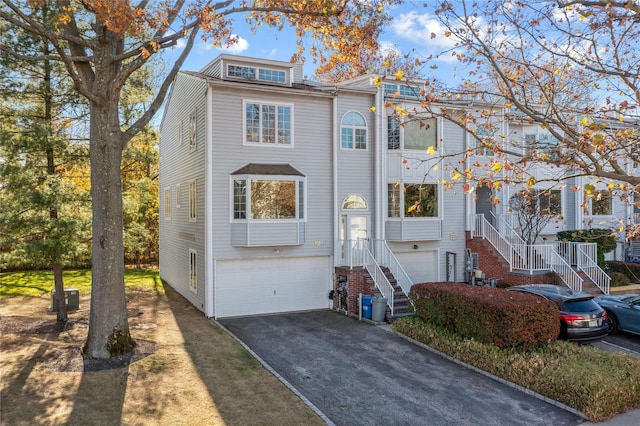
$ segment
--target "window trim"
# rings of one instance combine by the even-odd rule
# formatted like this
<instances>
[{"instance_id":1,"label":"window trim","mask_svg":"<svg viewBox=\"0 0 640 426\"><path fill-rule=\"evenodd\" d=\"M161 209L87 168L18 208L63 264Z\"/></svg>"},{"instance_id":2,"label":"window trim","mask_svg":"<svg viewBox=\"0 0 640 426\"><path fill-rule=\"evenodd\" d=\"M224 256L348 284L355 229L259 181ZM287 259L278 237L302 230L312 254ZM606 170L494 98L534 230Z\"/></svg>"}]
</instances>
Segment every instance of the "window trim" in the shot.
<instances>
[{"instance_id":1,"label":"window trim","mask_svg":"<svg viewBox=\"0 0 640 426\"><path fill-rule=\"evenodd\" d=\"M494 157L495 155L492 147L485 143L484 145L477 139L492 139L495 133L494 131L485 128L484 123L476 127L475 134L469 131L469 137L473 145L473 155L483 157ZM495 140L490 142L495 145ZM471 143L468 144L471 146Z\"/></svg>"},{"instance_id":2,"label":"window trim","mask_svg":"<svg viewBox=\"0 0 640 426\"><path fill-rule=\"evenodd\" d=\"M181 207L181 184L179 183L177 184L176 185L176 201L175 206L176 204L176 209L180 209Z\"/></svg>"},{"instance_id":3,"label":"window trim","mask_svg":"<svg viewBox=\"0 0 640 426\"><path fill-rule=\"evenodd\" d=\"M287 78L288 71L282 69L267 67L256 65L250 65L235 63L226 64L225 74L227 78L266 82L286 85L288 83ZM229 72L231 67L235 67L249 70L253 70L253 76L233 75ZM262 72L270 73L282 73L282 80L261 77Z\"/></svg>"},{"instance_id":4,"label":"window trim","mask_svg":"<svg viewBox=\"0 0 640 426\"><path fill-rule=\"evenodd\" d=\"M229 215L231 223L245 223L249 222L256 223L267 223L272 222L276 223L291 222L306 222L308 209L307 202L308 197L307 190L306 177L298 175L262 175L245 174L241 175L230 175L230 210ZM251 182L254 181L290 181L295 182L295 195L296 217L284 219L256 219L252 218L251 205L252 201L251 196ZM235 218L235 181L245 181L245 189L244 218ZM303 200L299 200L302 195Z\"/></svg>"},{"instance_id":5,"label":"window trim","mask_svg":"<svg viewBox=\"0 0 640 426\"><path fill-rule=\"evenodd\" d=\"M369 148L369 136L367 120L365 116L359 112L354 110L351 110L344 113L340 121L340 149L347 151L367 151ZM364 121L364 125L346 125L343 123L346 117L351 114L356 114ZM343 144L343 129L351 129L352 143L352 147L345 147ZM364 148L357 147L358 144L356 135L358 130L364 130Z\"/></svg>"},{"instance_id":6,"label":"window trim","mask_svg":"<svg viewBox=\"0 0 640 426\"><path fill-rule=\"evenodd\" d=\"M435 145L433 145L435 153L439 153L441 144L439 139L439 135L441 135L441 120L436 117L433 116L429 117L416 117L416 120L411 121L430 120L435 120ZM423 152L432 145L422 148L406 148L405 138L406 128L408 122L403 122L401 125L401 149L408 151L416 151ZM420 126L418 123L418 129L421 130Z\"/></svg>"},{"instance_id":7,"label":"window trim","mask_svg":"<svg viewBox=\"0 0 640 426\"><path fill-rule=\"evenodd\" d=\"M563 195L564 191L562 189L552 188L546 189L540 189L540 194L537 196L538 210L541 214L557 218L564 217L563 199ZM545 212L542 207L542 197L545 196L549 202L548 201L549 207L552 206L550 202L553 194L558 194L559 200L559 214L554 214L551 212Z\"/></svg>"},{"instance_id":8,"label":"window trim","mask_svg":"<svg viewBox=\"0 0 640 426\"><path fill-rule=\"evenodd\" d=\"M197 149L197 108L194 108L189 115L189 149L193 151Z\"/></svg>"},{"instance_id":9,"label":"window trim","mask_svg":"<svg viewBox=\"0 0 640 426\"><path fill-rule=\"evenodd\" d=\"M282 103L270 101L247 99L242 99L242 117L243 145L248 146L260 146L279 147L294 148L294 103ZM276 141L272 143L261 141L263 140L262 113L262 107L267 105L276 107L275 119L276 121ZM259 123L259 142L248 141L247 134L247 104L258 104L260 112ZM280 143L278 136L278 107L289 107L289 143Z\"/></svg>"},{"instance_id":10,"label":"window trim","mask_svg":"<svg viewBox=\"0 0 640 426\"><path fill-rule=\"evenodd\" d=\"M443 208L442 203L443 199L442 195L442 185L436 182L401 182L400 184L388 182L387 187L386 203L387 203L385 216L387 220L403 220L407 219L412 220L441 220ZM404 189L406 185L429 185L435 187L435 194L437 198L436 216L407 216L405 210L405 196L406 192ZM392 187L398 195L398 216L391 216L391 208L390 197Z\"/></svg>"},{"instance_id":11,"label":"window trim","mask_svg":"<svg viewBox=\"0 0 640 426\"><path fill-rule=\"evenodd\" d=\"M189 248L189 255L188 282L189 288L193 293L197 294L198 281L197 278L198 275L197 270L198 263L197 254L197 250Z\"/></svg>"},{"instance_id":12,"label":"window trim","mask_svg":"<svg viewBox=\"0 0 640 426\"><path fill-rule=\"evenodd\" d=\"M194 179L189 182L189 222L197 222L197 180Z\"/></svg>"},{"instance_id":13,"label":"window trim","mask_svg":"<svg viewBox=\"0 0 640 426\"><path fill-rule=\"evenodd\" d=\"M593 195L587 195L585 192L585 196L587 204L588 212L587 216L606 217L610 217L614 215L614 197L610 190L604 189L596 189ZM593 209L593 199L598 193L602 193L606 194L609 201L609 207L610 213L604 214L594 214Z\"/></svg>"}]
</instances>

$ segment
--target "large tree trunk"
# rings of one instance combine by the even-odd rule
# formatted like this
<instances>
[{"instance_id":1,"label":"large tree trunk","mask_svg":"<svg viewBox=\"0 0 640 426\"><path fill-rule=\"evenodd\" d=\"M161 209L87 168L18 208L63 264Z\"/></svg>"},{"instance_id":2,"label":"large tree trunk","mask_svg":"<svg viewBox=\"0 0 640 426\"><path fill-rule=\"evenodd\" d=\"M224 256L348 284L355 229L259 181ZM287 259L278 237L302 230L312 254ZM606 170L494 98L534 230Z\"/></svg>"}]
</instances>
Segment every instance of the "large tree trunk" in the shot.
<instances>
[{"instance_id":1,"label":"large tree trunk","mask_svg":"<svg viewBox=\"0 0 640 426\"><path fill-rule=\"evenodd\" d=\"M92 207L93 214L92 225L92 278L91 311L87 341L85 345L85 355L96 358L108 358L131 352L135 344L130 335L126 307L126 299L124 283L124 265L121 166L123 144L118 122L118 102L106 102L102 105L92 105L90 128L90 152Z\"/></svg>"}]
</instances>

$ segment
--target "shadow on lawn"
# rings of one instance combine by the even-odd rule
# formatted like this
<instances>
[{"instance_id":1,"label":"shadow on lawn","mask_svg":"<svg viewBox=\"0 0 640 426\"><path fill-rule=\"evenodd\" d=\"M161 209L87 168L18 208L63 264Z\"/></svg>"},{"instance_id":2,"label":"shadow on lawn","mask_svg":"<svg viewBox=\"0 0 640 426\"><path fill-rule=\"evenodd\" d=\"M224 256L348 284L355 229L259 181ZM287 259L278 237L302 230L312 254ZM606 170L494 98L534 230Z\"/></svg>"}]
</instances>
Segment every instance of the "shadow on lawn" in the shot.
<instances>
[{"instance_id":1,"label":"shadow on lawn","mask_svg":"<svg viewBox=\"0 0 640 426\"><path fill-rule=\"evenodd\" d=\"M323 421L293 393L274 376L270 373L247 351L223 330L205 316L169 285L165 285L168 303L184 339L186 349L200 378L204 384L224 424L285 424L324 425Z\"/></svg>"}]
</instances>

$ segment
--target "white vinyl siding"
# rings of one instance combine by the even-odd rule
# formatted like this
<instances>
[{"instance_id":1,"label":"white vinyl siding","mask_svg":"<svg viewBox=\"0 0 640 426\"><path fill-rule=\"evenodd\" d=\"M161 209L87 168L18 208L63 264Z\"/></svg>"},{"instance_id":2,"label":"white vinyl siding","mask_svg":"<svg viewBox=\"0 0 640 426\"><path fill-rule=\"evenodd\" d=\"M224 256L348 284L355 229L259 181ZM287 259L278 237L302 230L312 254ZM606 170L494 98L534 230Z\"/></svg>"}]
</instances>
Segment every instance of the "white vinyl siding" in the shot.
<instances>
[{"instance_id":1,"label":"white vinyl siding","mask_svg":"<svg viewBox=\"0 0 640 426\"><path fill-rule=\"evenodd\" d=\"M204 255L205 221L199 218L205 211L205 176L206 128L207 106L206 101L207 85L206 81L185 73L179 73L174 83L165 108L159 144L160 158L160 188L169 188L181 194L179 200L176 193L172 194L174 206L171 220L161 220L159 224L160 242L159 265L160 277L194 305L198 309L205 311L205 268ZM189 221L189 185L190 181L198 181L197 194L198 222ZM196 264L198 292L191 291L189 250L194 250L201 258ZM162 195L160 201L160 211L164 212L166 204ZM189 126L194 134L195 145L191 146ZM184 141L183 145L176 143L182 132ZM196 121L190 126L193 117ZM176 207L179 202L181 208Z\"/></svg>"}]
</instances>

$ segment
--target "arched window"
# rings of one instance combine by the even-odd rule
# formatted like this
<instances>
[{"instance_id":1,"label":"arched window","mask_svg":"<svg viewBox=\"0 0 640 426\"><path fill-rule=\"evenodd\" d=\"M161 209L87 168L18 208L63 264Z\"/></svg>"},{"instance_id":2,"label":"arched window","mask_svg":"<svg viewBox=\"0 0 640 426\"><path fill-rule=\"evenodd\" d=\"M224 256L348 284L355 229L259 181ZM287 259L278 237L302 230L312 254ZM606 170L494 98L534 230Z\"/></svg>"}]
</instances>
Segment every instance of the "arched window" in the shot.
<instances>
[{"instance_id":1,"label":"arched window","mask_svg":"<svg viewBox=\"0 0 640 426\"><path fill-rule=\"evenodd\" d=\"M344 200L342 206L342 210L355 209L367 209L367 204L363 197L357 194L349 194Z\"/></svg>"},{"instance_id":2,"label":"arched window","mask_svg":"<svg viewBox=\"0 0 640 426\"><path fill-rule=\"evenodd\" d=\"M341 147L344 149L366 149L367 140L366 127L366 123L363 116L356 112L349 112L343 116L341 124Z\"/></svg>"}]
</instances>

